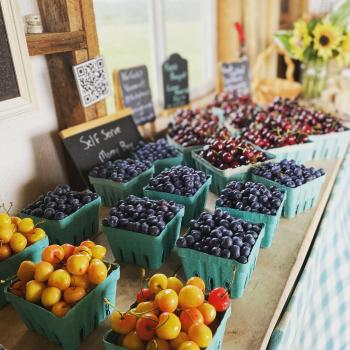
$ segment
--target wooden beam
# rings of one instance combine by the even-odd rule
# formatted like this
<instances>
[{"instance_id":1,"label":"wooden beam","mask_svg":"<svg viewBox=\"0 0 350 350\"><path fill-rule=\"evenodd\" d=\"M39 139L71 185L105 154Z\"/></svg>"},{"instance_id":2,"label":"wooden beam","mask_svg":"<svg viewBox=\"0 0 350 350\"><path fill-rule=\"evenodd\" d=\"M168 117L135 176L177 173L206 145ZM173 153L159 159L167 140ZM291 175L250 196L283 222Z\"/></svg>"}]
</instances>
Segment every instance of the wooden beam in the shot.
<instances>
[{"instance_id":1,"label":"wooden beam","mask_svg":"<svg viewBox=\"0 0 350 350\"><path fill-rule=\"evenodd\" d=\"M49 68L51 82L60 129L62 129L88 121L107 114L104 100L86 108L82 106L75 80L73 75L72 66L83 62L99 55L98 45L93 8L92 0L38 0L38 4L42 20L44 30L47 34L61 32L67 32L69 36L73 32L83 32L85 37L86 45L82 48L70 52L56 53L46 56Z\"/></svg>"},{"instance_id":2,"label":"wooden beam","mask_svg":"<svg viewBox=\"0 0 350 350\"><path fill-rule=\"evenodd\" d=\"M73 32L50 33L36 34L27 34L26 37L29 53L30 56L40 55L44 55L62 52L67 52L80 49L86 48L87 45L84 31L75 31Z\"/></svg>"}]
</instances>

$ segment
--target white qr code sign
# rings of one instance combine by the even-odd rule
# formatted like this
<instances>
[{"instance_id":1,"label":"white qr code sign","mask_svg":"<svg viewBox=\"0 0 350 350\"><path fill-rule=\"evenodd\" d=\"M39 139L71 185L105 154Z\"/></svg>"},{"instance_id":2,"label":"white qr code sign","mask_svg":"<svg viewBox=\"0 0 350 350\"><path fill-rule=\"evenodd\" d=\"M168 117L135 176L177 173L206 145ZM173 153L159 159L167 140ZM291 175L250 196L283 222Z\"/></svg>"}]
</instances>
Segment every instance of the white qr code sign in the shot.
<instances>
[{"instance_id":1,"label":"white qr code sign","mask_svg":"<svg viewBox=\"0 0 350 350\"><path fill-rule=\"evenodd\" d=\"M87 107L109 96L110 94L110 87L108 82L106 69L104 59L103 57L99 57L74 66L73 65L73 70L75 78L78 88L81 101L83 106Z\"/></svg>"}]
</instances>

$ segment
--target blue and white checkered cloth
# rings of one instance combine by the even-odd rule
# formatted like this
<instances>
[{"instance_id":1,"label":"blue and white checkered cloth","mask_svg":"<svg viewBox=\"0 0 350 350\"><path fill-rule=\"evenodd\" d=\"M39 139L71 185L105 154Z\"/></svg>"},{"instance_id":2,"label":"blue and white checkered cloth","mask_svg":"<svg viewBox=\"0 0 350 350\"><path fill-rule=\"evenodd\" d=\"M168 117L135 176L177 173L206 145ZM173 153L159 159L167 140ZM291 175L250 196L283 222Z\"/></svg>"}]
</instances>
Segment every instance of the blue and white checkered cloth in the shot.
<instances>
[{"instance_id":1,"label":"blue and white checkered cloth","mask_svg":"<svg viewBox=\"0 0 350 350\"><path fill-rule=\"evenodd\" d=\"M292 296L287 308L271 337L268 348L270 350L350 350L350 153L349 151L340 171L332 194L317 234L316 240L301 277Z\"/></svg>"}]
</instances>

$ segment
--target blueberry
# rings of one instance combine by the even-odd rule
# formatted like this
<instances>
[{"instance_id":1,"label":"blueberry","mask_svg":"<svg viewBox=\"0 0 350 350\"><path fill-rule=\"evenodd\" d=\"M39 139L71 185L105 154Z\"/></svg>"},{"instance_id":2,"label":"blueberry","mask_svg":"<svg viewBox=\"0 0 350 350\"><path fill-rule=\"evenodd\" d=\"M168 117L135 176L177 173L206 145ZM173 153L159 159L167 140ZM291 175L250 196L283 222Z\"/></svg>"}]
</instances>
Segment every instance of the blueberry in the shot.
<instances>
[{"instance_id":1,"label":"blueberry","mask_svg":"<svg viewBox=\"0 0 350 350\"><path fill-rule=\"evenodd\" d=\"M191 246L196 241L194 237L192 235L188 234L185 236L186 241L188 246Z\"/></svg>"},{"instance_id":2,"label":"blueberry","mask_svg":"<svg viewBox=\"0 0 350 350\"><path fill-rule=\"evenodd\" d=\"M43 214L44 218L48 219L52 219L53 218L55 214L55 210L52 208L49 208L45 209L45 210Z\"/></svg>"},{"instance_id":3,"label":"blueberry","mask_svg":"<svg viewBox=\"0 0 350 350\"><path fill-rule=\"evenodd\" d=\"M246 244L245 244L239 249L241 249L240 251L242 256L249 257L251 250L251 248Z\"/></svg>"},{"instance_id":4,"label":"blueberry","mask_svg":"<svg viewBox=\"0 0 350 350\"><path fill-rule=\"evenodd\" d=\"M227 237L223 237L222 239L221 246L224 248L230 248L232 246L233 242L231 238L226 236Z\"/></svg>"},{"instance_id":5,"label":"blueberry","mask_svg":"<svg viewBox=\"0 0 350 350\"><path fill-rule=\"evenodd\" d=\"M221 252L221 257L228 259L231 257L231 254L230 250L226 249L222 249Z\"/></svg>"},{"instance_id":6,"label":"blueberry","mask_svg":"<svg viewBox=\"0 0 350 350\"><path fill-rule=\"evenodd\" d=\"M234 259L238 259L240 256L240 246L236 245L233 245L231 248L231 257Z\"/></svg>"},{"instance_id":7,"label":"blueberry","mask_svg":"<svg viewBox=\"0 0 350 350\"><path fill-rule=\"evenodd\" d=\"M54 219L57 220L61 220L65 218L67 216L62 212L56 212L54 216Z\"/></svg>"},{"instance_id":8,"label":"blueberry","mask_svg":"<svg viewBox=\"0 0 350 350\"><path fill-rule=\"evenodd\" d=\"M221 255L221 251L220 247L216 246L212 247L210 251L212 255L216 256L220 256Z\"/></svg>"},{"instance_id":9,"label":"blueberry","mask_svg":"<svg viewBox=\"0 0 350 350\"><path fill-rule=\"evenodd\" d=\"M177 247L182 248L186 248L187 246L187 242L185 238L183 237L179 237L177 241L176 242Z\"/></svg>"},{"instance_id":10,"label":"blueberry","mask_svg":"<svg viewBox=\"0 0 350 350\"><path fill-rule=\"evenodd\" d=\"M156 226L153 226L149 227L148 233L153 236L159 235L160 231L160 229Z\"/></svg>"},{"instance_id":11,"label":"blueberry","mask_svg":"<svg viewBox=\"0 0 350 350\"><path fill-rule=\"evenodd\" d=\"M240 247L243 245L243 242L241 238L237 236L234 236L232 239L232 244Z\"/></svg>"}]
</instances>

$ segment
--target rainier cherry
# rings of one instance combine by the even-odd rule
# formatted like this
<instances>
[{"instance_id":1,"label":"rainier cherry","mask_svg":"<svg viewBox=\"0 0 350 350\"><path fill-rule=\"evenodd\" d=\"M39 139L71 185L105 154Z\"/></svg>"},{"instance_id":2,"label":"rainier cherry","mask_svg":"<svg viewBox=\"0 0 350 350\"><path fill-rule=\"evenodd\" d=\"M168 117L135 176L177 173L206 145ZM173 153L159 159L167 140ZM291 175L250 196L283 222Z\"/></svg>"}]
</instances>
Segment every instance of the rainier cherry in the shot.
<instances>
[{"instance_id":1,"label":"rainier cherry","mask_svg":"<svg viewBox=\"0 0 350 350\"><path fill-rule=\"evenodd\" d=\"M121 334L126 334L130 332L135 328L137 320L136 316L131 313L124 312L114 311L110 317L111 327L114 332Z\"/></svg>"},{"instance_id":2,"label":"rainier cherry","mask_svg":"<svg viewBox=\"0 0 350 350\"><path fill-rule=\"evenodd\" d=\"M157 336L162 339L168 340L175 339L179 334L181 330L181 324L179 319L175 314L171 313L163 312L159 317L159 323L156 330Z\"/></svg>"},{"instance_id":3,"label":"rainier cherry","mask_svg":"<svg viewBox=\"0 0 350 350\"><path fill-rule=\"evenodd\" d=\"M188 286L183 287L180 292L179 295L179 305L181 309L195 308L201 305L204 301L204 295L202 291L202 290L195 286L191 285L186 285Z\"/></svg>"},{"instance_id":4,"label":"rainier cherry","mask_svg":"<svg viewBox=\"0 0 350 350\"><path fill-rule=\"evenodd\" d=\"M190 309L186 309L180 312L180 320L182 328L184 331L188 332L189 328L195 323L203 323L204 321L203 315L201 313L198 309L194 308Z\"/></svg>"},{"instance_id":5,"label":"rainier cherry","mask_svg":"<svg viewBox=\"0 0 350 350\"><path fill-rule=\"evenodd\" d=\"M178 296L176 292L174 290L170 289L166 289L157 293L156 297L155 298L155 303L159 308L162 312L174 312L176 309L178 305Z\"/></svg>"},{"instance_id":6,"label":"rainier cherry","mask_svg":"<svg viewBox=\"0 0 350 350\"><path fill-rule=\"evenodd\" d=\"M212 340L212 332L210 328L204 324L202 323L195 323L190 327L188 332L189 338L189 339L193 341L201 348L205 348L209 346L209 345Z\"/></svg>"}]
</instances>

